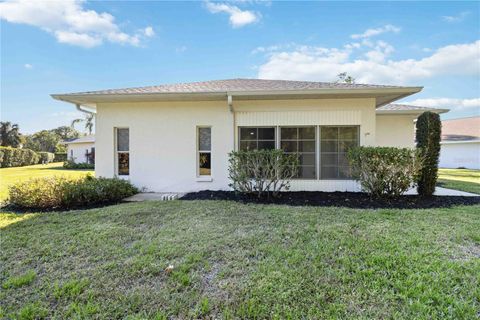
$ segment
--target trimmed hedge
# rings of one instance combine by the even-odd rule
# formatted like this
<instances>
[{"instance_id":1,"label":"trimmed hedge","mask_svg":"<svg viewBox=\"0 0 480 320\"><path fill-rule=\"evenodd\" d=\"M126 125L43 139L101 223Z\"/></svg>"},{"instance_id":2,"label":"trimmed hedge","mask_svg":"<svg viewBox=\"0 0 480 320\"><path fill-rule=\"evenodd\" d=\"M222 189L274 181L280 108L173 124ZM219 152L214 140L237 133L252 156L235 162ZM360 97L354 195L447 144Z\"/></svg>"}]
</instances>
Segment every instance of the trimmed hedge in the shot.
<instances>
[{"instance_id":1,"label":"trimmed hedge","mask_svg":"<svg viewBox=\"0 0 480 320\"><path fill-rule=\"evenodd\" d=\"M0 157L1 161L0 165L2 168L9 167L15 167L31 165L36 164L39 162L40 157L37 153L32 150L28 149L24 149L7 147L0 147Z\"/></svg>"},{"instance_id":2,"label":"trimmed hedge","mask_svg":"<svg viewBox=\"0 0 480 320\"><path fill-rule=\"evenodd\" d=\"M111 179L107 178L96 178L88 174L87 176L79 179L69 178L61 176L38 178L22 182L9 187L9 201L12 205L23 208L34 209L66 209L70 208L81 207L118 202L124 198L138 193L138 189L132 185L129 181L116 178Z\"/></svg>"},{"instance_id":3,"label":"trimmed hedge","mask_svg":"<svg viewBox=\"0 0 480 320\"><path fill-rule=\"evenodd\" d=\"M68 160L63 163L63 167L67 169L94 169L95 167L95 165L94 164L86 163L76 163L72 160Z\"/></svg>"},{"instance_id":4,"label":"trimmed hedge","mask_svg":"<svg viewBox=\"0 0 480 320\"><path fill-rule=\"evenodd\" d=\"M387 147L357 147L349 150L348 156L352 169L352 176L359 181L364 191L375 197L393 197L401 195L414 185L422 166L422 158L419 151L414 149Z\"/></svg>"},{"instance_id":5,"label":"trimmed hedge","mask_svg":"<svg viewBox=\"0 0 480 320\"><path fill-rule=\"evenodd\" d=\"M39 163L44 164L50 163L54 161L54 157L55 157L54 153L46 152L38 152L39 158L40 158Z\"/></svg>"},{"instance_id":6,"label":"trimmed hedge","mask_svg":"<svg viewBox=\"0 0 480 320\"><path fill-rule=\"evenodd\" d=\"M54 154L54 162L62 162L67 161L67 153L58 152Z\"/></svg>"}]
</instances>

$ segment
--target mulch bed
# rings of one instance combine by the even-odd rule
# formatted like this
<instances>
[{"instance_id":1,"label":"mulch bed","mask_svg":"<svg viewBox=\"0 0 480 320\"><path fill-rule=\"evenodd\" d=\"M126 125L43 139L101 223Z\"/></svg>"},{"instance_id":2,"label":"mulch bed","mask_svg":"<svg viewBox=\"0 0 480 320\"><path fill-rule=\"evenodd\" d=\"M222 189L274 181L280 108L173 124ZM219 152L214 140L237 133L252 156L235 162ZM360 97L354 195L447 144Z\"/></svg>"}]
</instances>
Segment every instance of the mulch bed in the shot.
<instances>
[{"instance_id":1,"label":"mulch bed","mask_svg":"<svg viewBox=\"0 0 480 320\"><path fill-rule=\"evenodd\" d=\"M208 190L186 194L180 200L226 200L235 201L243 203L270 204L279 204L295 206L345 207L363 209L374 209L385 208L400 209L445 208L460 205L476 205L480 204L480 197L448 196L435 196L426 198L413 195L406 195L391 199L378 199L370 197L368 194L359 192L283 192L279 198L271 199L265 198L259 199L254 195L238 193L231 191L213 191Z\"/></svg>"}]
</instances>

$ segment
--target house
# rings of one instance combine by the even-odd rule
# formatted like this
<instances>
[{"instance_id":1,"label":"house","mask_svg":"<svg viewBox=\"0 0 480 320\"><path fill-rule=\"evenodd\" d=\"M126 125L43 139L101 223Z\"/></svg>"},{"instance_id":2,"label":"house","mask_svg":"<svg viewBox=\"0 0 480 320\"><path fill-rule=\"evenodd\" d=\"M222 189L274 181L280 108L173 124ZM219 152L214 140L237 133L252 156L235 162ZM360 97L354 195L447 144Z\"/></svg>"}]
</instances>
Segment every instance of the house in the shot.
<instances>
[{"instance_id":1,"label":"house","mask_svg":"<svg viewBox=\"0 0 480 320\"><path fill-rule=\"evenodd\" d=\"M79 138L63 142L67 147L67 159L75 162L76 163L87 163L94 164L95 160L95 135L88 135Z\"/></svg>"},{"instance_id":2,"label":"house","mask_svg":"<svg viewBox=\"0 0 480 320\"><path fill-rule=\"evenodd\" d=\"M441 113L447 111L401 105L390 104L394 101L421 91L422 87L413 87L254 79L231 79L201 82L170 84L147 87L119 89L51 95L56 99L72 103L79 109L85 108L96 111L96 176L128 178L138 187L157 192L185 192L203 190L220 190L229 189L228 169L228 154L233 150L282 148L287 152L299 152L301 164L299 178L292 181L290 190L352 191L359 190L359 184L350 178L345 150L356 145L414 147L414 121L425 109Z\"/></svg>"},{"instance_id":3,"label":"house","mask_svg":"<svg viewBox=\"0 0 480 320\"><path fill-rule=\"evenodd\" d=\"M439 166L443 168L457 168L480 169L480 116L447 120L442 121L442 133L441 148Z\"/></svg>"}]
</instances>

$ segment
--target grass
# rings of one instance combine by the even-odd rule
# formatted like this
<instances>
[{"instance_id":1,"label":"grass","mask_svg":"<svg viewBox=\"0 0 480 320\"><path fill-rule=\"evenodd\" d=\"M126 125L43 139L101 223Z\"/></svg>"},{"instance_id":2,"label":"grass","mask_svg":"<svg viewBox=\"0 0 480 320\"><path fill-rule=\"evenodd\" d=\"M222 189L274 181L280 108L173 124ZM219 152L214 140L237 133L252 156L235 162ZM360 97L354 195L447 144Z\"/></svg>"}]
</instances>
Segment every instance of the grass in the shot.
<instances>
[{"instance_id":1,"label":"grass","mask_svg":"<svg viewBox=\"0 0 480 320\"><path fill-rule=\"evenodd\" d=\"M4 317L13 319L54 318L94 319L241 318L423 319L472 319L477 317L480 304L480 206L425 210L365 210L244 204L222 201L178 201L131 203L96 209L32 214L28 218L13 220L10 214L3 214L7 222L1 230L2 248L0 252L0 283L5 284L34 272L35 277L21 285L0 289L0 311Z\"/></svg>"},{"instance_id":2,"label":"grass","mask_svg":"<svg viewBox=\"0 0 480 320\"><path fill-rule=\"evenodd\" d=\"M442 187L469 192L473 193L480 194L480 170L464 169L439 169L439 176L438 185Z\"/></svg>"},{"instance_id":3,"label":"grass","mask_svg":"<svg viewBox=\"0 0 480 320\"><path fill-rule=\"evenodd\" d=\"M0 168L0 178L1 182L0 187L0 202L4 201L8 195L8 186L18 182L34 178L59 175L73 177L77 177L85 175L89 173L93 174L93 170L74 170L64 169L61 162L60 162L43 165L36 165L20 167L6 168Z\"/></svg>"}]
</instances>

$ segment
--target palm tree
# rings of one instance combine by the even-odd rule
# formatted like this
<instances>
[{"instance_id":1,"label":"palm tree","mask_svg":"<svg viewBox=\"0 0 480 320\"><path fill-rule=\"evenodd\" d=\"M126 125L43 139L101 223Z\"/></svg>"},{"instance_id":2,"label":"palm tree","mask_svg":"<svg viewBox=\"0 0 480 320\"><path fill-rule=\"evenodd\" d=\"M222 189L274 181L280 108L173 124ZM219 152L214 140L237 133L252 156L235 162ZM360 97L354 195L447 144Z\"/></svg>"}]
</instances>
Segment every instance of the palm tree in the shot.
<instances>
[{"instance_id":1,"label":"palm tree","mask_svg":"<svg viewBox=\"0 0 480 320\"><path fill-rule=\"evenodd\" d=\"M91 135L93 130L94 125L95 115L94 113L86 113L84 118L82 119L83 118L74 119L71 124L71 127L74 128L75 124L84 122L84 128L88 131L89 135Z\"/></svg>"},{"instance_id":2,"label":"palm tree","mask_svg":"<svg viewBox=\"0 0 480 320\"><path fill-rule=\"evenodd\" d=\"M19 127L18 124L13 124L10 122L0 122L0 145L3 146L8 146L16 148L21 146L21 135L19 131Z\"/></svg>"}]
</instances>

